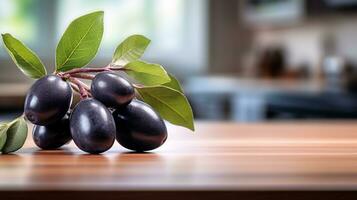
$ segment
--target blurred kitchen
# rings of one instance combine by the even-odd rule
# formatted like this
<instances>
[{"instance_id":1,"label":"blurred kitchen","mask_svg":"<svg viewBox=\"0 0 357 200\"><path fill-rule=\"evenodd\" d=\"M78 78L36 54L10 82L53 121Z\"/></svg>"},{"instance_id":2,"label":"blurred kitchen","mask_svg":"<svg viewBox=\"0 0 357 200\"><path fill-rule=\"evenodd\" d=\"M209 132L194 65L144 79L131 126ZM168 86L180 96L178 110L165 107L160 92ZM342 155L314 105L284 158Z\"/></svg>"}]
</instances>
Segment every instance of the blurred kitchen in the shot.
<instances>
[{"instance_id":1,"label":"blurred kitchen","mask_svg":"<svg viewBox=\"0 0 357 200\"><path fill-rule=\"evenodd\" d=\"M151 45L144 56L145 60L163 64L167 70L176 75L184 84L184 89L189 97L197 120L227 120L241 122L257 122L265 120L277 120L336 119L357 118L357 15L357 0L173 0L56 0L51 1L41 0L0 0L0 33L10 32L39 54L51 73L54 68L54 57L56 45L65 28L73 18L94 10L105 10L105 23L104 40L97 56L92 63L95 66L105 66L110 60L115 48L123 39L132 34L142 34L152 39ZM25 94L32 81L24 76L11 60L1 42L0 51L0 121L22 112L22 108Z\"/></svg>"}]
</instances>

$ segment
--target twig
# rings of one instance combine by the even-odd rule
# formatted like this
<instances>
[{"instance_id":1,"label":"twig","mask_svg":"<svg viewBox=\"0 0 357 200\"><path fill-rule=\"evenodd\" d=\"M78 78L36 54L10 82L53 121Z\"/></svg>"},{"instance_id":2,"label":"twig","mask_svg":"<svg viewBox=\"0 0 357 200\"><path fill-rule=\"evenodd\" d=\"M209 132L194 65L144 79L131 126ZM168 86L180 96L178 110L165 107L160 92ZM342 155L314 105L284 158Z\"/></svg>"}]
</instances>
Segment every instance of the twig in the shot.
<instances>
[{"instance_id":1,"label":"twig","mask_svg":"<svg viewBox=\"0 0 357 200\"><path fill-rule=\"evenodd\" d=\"M77 78L90 80L94 79L95 76L91 74L77 73L79 74L72 74L71 77L73 77Z\"/></svg>"},{"instance_id":2,"label":"twig","mask_svg":"<svg viewBox=\"0 0 357 200\"><path fill-rule=\"evenodd\" d=\"M88 98L89 97L88 90L88 89L90 90L88 86L76 78L72 77L67 78L74 84L78 87L81 98L82 99Z\"/></svg>"},{"instance_id":3,"label":"twig","mask_svg":"<svg viewBox=\"0 0 357 200\"><path fill-rule=\"evenodd\" d=\"M76 78L79 83L88 91L90 91L90 87L86 84Z\"/></svg>"},{"instance_id":4,"label":"twig","mask_svg":"<svg viewBox=\"0 0 357 200\"><path fill-rule=\"evenodd\" d=\"M126 69L122 66L117 65L113 66L111 65L107 65L107 66L99 68L78 68L70 70L66 72L61 73L57 73L61 76L66 77L66 76L81 73L93 73L97 72L112 71L124 70Z\"/></svg>"},{"instance_id":5,"label":"twig","mask_svg":"<svg viewBox=\"0 0 357 200\"><path fill-rule=\"evenodd\" d=\"M77 92L80 93L80 91L77 85L71 82L70 83L71 87Z\"/></svg>"}]
</instances>

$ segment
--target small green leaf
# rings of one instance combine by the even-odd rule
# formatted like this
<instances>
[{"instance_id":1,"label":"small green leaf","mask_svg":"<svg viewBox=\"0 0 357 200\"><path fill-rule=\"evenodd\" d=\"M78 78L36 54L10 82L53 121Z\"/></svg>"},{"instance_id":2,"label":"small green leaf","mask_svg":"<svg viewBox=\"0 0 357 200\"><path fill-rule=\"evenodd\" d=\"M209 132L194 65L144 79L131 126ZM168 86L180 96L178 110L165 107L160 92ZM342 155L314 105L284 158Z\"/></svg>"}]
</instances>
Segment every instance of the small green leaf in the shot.
<instances>
[{"instance_id":1,"label":"small green leaf","mask_svg":"<svg viewBox=\"0 0 357 200\"><path fill-rule=\"evenodd\" d=\"M163 85L175 90L180 92L183 93L184 93L182 88L180 84L176 78L171 74L169 74L170 80L171 81L164 84Z\"/></svg>"},{"instance_id":2,"label":"small green leaf","mask_svg":"<svg viewBox=\"0 0 357 200\"><path fill-rule=\"evenodd\" d=\"M6 132L8 128L7 124L0 124L0 153L2 149L3 148L6 141L7 136Z\"/></svg>"},{"instance_id":3,"label":"small green leaf","mask_svg":"<svg viewBox=\"0 0 357 200\"><path fill-rule=\"evenodd\" d=\"M157 86L155 87L146 87L136 88L138 92L144 101L150 105L166 120L176 125L183 126L190 129L194 131L193 115L192 110L188 101L186 97L182 93L165 86Z\"/></svg>"},{"instance_id":4,"label":"small green leaf","mask_svg":"<svg viewBox=\"0 0 357 200\"><path fill-rule=\"evenodd\" d=\"M31 78L38 79L47 74L46 70L43 64L39 58L32 50L25 46L22 42L15 38L10 34L6 33L7 34L2 34L3 43L12 59L20 70L26 75Z\"/></svg>"},{"instance_id":5,"label":"small green leaf","mask_svg":"<svg viewBox=\"0 0 357 200\"><path fill-rule=\"evenodd\" d=\"M128 63L139 59L144 53L147 47L150 43L151 41L147 38L145 36L139 35L132 35L123 41L116 49L113 58L112 63L116 65L119 65L124 66Z\"/></svg>"},{"instance_id":6,"label":"small green leaf","mask_svg":"<svg viewBox=\"0 0 357 200\"><path fill-rule=\"evenodd\" d=\"M103 23L104 11L98 11L80 17L74 20L68 27L60 40L56 50L56 71L67 71L74 68L80 68L88 64L95 56L97 52L101 42L103 34Z\"/></svg>"},{"instance_id":7,"label":"small green leaf","mask_svg":"<svg viewBox=\"0 0 357 200\"><path fill-rule=\"evenodd\" d=\"M14 120L14 121L10 123L10 126L7 131L7 137L6 142L1 152L6 154L9 153L16 151L21 148L24 144L26 140L27 136L28 130L27 124L23 117L21 117Z\"/></svg>"},{"instance_id":8,"label":"small green leaf","mask_svg":"<svg viewBox=\"0 0 357 200\"><path fill-rule=\"evenodd\" d=\"M146 63L142 61L135 61L128 63L125 67L126 73L140 83L145 85L148 86L153 86L158 85L169 82L170 78L167 73L161 65L155 64Z\"/></svg>"}]
</instances>

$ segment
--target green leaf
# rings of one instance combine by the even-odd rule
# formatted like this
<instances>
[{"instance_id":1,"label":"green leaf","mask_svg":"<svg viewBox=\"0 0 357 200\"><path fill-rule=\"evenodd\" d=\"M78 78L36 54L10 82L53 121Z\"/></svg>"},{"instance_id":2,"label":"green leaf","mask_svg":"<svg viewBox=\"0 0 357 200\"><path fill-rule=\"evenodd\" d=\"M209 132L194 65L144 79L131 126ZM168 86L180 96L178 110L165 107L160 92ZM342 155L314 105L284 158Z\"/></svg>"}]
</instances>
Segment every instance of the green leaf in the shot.
<instances>
[{"instance_id":1,"label":"green leaf","mask_svg":"<svg viewBox=\"0 0 357 200\"><path fill-rule=\"evenodd\" d=\"M163 85L175 90L180 92L183 93L184 93L182 88L178 80L171 74L169 74L170 80L171 81L164 84Z\"/></svg>"},{"instance_id":2,"label":"green leaf","mask_svg":"<svg viewBox=\"0 0 357 200\"><path fill-rule=\"evenodd\" d=\"M136 88L138 92L144 101L150 105L166 120L176 125L183 126L190 129L194 131L193 115L192 110L188 101L186 97L182 93L165 86L157 86L155 87L148 87Z\"/></svg>"},{"instance_id":3,"label":"green leaf","mask_svg":"<svg viewBox=\"0 0 357 200\"><path fill-rule=\"evenodd\" d=\"M46 70L43 64L39 58L32 50L25 46L22 42L15 38L11 35L11 34L7 33L6 34L2 34L3 43L12 59L20 70L26 75L31 78L38 79L47 74Z\"/></svg>"},{"instance_id":4,"label":"green leaf","mask_svg":"<svg viewBox=\"0 0 357 200\"><path fill-rule=\"evenodd\" d=\"M6 132L8 128L7 124L0 124L0 153L6 141L7 136Z\"/></svg>"},{"instance_id":5,"label":"green leaf","mask_svg":"<svg viewBox=\"0 0 357 200\"><path fill-rule=\"evenodd\" d=\"M101 42L103 34L103 23L104 11L98 11L80 17L74 20L68 27L60 40L56 50L56 71L67 71L74 68L80 68L88 64L95 56L97 52Z\"/></svg>"},{"instance_id":6,"label":"green leaf","mask_svg":"<svg viewBox=\"0 0 357 200\"><path fill-rule=\"evenodd\" d=\"M143 54L150 43L151 41L147 38L145 36L139 35L132 35L123 41L116 49L113 58L112 63L116 65L119 65L124 66L128 63L139 59Z\"/></svg>"},{"instance_id":7,"label":"green leaf","mask_svg":"<svg viewBox=\"0 0 357 200\"><path fill-rule=\"evenodd\" d=\"M161 65L155 64L146 63L142 61L135 61L128 63L125 67L126 73L140 83L149 86L159 85L170 81L170 77Z\"/></svg>"},{"instance_id":8,"label":"green leaf","mask_svg":"<svg viewBox=\"0 0 357 200\"><path fill-rule=\"evenodd\" d=\"M27 124L23 117L21 117L14 120L14 121L10 123L10 126L7 131L7 137L6 142L1 152L6 154L9 153L16 151L21 148L24 144L26 140L27 136L28 130Z\"/></svg>"}]
</instances>

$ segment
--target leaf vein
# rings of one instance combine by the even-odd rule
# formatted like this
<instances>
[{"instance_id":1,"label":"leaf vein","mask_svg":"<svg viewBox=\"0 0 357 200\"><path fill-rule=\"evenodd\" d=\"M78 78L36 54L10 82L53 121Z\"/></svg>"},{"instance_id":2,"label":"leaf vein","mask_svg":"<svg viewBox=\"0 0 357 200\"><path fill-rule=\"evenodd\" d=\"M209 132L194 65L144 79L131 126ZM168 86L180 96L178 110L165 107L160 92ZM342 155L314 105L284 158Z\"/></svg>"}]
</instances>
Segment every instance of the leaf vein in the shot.
<instances>
[{"instance_id":1,"label":"leaf vein","mask_svg":"<svg viewBox=\"0 0 357 200\"><path fill-rule=\"evenodd\" d=\"M70 53L70 54L66 59L60 66L59 68L61 68L67 63L69 59L74 53L81 43L83 39L87 36L89 32L92 28L95 23L96 23L97 19L93 21L93 22L88 29L85 34L81 38L74 48Z\"/></svg>"},{"instance_id":2,"label":"leaf vein","mask_svg":"<svg viewBox=\"0 0 357 200\"><path fill-rule=\"evenodd\" d=\"M165 105L171 110L177 114L186 122L188 122L182 114L178 112L168 104L165 102L154 96L149 94L148 92L147 95L155 99Z\"/></svg>"}]
</instances>

